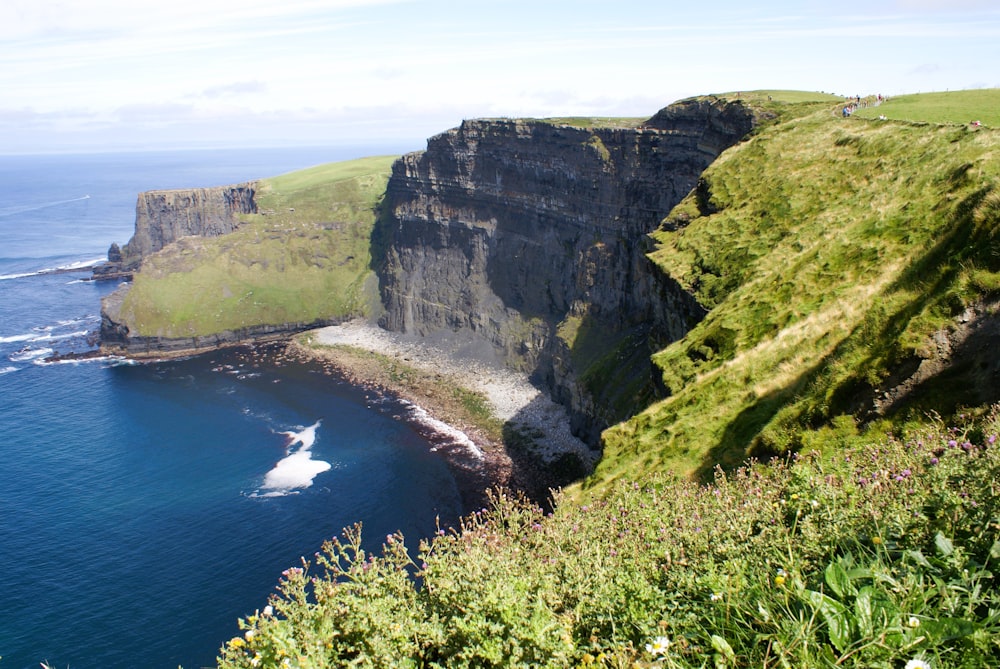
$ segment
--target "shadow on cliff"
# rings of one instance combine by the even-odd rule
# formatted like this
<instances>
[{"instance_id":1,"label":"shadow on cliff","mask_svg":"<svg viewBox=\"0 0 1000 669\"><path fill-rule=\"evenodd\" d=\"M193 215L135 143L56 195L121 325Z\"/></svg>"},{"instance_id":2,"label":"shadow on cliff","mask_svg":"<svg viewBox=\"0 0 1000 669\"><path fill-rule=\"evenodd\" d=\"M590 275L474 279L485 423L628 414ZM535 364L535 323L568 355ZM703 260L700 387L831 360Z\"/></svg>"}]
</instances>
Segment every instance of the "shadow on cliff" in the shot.
<instances>
[{"instance_id":1,"label":"shadow on cliff","mask_svg":"<svg viewBox=\"0 0 1000 669\"><path fill-rule=\"evenodd\" d=\"M584 444L570 435L563 418L553 414L552 402L543 396L538 396L503 425L503 441L512 465L509 486L523 492L533 501L544 507L548 506L551 500L551 491L581 480L590 473L590 468L574 448L585 448ZM552 451L553 455L550 460L539 453Z\"/></svg>"}]
</instances>

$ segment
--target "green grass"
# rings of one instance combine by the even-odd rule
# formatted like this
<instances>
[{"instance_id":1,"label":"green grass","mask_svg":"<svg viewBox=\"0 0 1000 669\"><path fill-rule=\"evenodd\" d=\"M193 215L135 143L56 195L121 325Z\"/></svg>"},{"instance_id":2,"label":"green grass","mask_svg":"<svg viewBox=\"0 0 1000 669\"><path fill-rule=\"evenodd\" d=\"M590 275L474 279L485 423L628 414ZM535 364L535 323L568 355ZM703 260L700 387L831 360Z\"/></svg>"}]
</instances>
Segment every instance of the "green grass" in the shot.
<instances>
[{"instance_id":1,"label":"green grass","mask_svg":"<svg viewBox=\"0 0 1000 669\"><path fill-rule=\"evenodd\" d=\"M618 117L549 117L536 120L555 125L565 125L580 128L594 129L601 128L633 128L638 127L646 118Z\"/></svg>"},{"instance_id":2,"label":"green grass","mask_svg":"<svg viewBox=\"0 0 1000 669\"><path fill-rule=\"evenodd\" d=\"M947 326L962 308L989 295L1000 278L1000 236L997 204L1000 200L1000 135L989 129L838 118L823 104L814 113L773 123L719 158L703 175L703 185L676 208L658 233L652 259L713 310L685 337L652 357L672 395L605 433L605 456L585 487L600 492L639 469L708 477L716 464L735 467L751 456L766 457L810 445L835 448L861 431L859 406L904 362L927 356L933 350L932 333ZM933 383L924 405L891 418L890 425L918 418L920 411L937 407L950 410L963 402L962 394L933 394Z\"/></svg>"},{"instance_id":3,"label":"green grass","mask_svg":"<svg viewBox=\"0 0 1000 669\"><path fill-rule=\"evenodd\" d=\"M1000 127L1000 89L993 88L960 91L916 94L893 97L879 107L861 108L855 115L866 118L876 118L881 115L893 120L902 120L921 123L968 125L976 119L986 126L994 128Z\"/></svg>"},{"instance_id":4,"label":"green grass","mask_svg":"<svg viewBox=\"0 0 1000 669\"><path fill-rule=\"evenodd\" d=\"M202 336L254 326L301 323L367 313L374 275L370 271L370 238L376 207L384 191L394 157L386 156L324 165L260 181L257 196L259 214L246 216L237 231L223 237L183 239L146 260L123 304L121 316L133 335L172 337Z\"/></svg>"},{"instance_id":5,"label":"green grass","mask_svg":"<svg viewBox=\"0 0 1000 669\"><path fill-rule=\"evenodd\" d=\"M842 97L832 94L820 92L772 89L774 90L763 89L759 90L732 92L726 93L721 96L731 99L742 99L758 103L774 101L779 103L792 104L839 101Z\"/></svg>"}]
</instances>

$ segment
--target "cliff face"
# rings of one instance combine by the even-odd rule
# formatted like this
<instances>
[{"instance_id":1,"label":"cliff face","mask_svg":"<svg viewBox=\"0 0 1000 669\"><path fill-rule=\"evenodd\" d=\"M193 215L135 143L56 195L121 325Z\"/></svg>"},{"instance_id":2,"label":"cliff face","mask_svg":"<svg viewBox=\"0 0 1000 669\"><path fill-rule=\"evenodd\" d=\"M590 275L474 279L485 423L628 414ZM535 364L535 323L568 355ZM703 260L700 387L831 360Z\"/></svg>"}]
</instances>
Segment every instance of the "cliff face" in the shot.
<instances>
[{"instance_id":1,"label":"cliff face","mask_svg":"<svg viewBox=\"0 0 1000 669\"><path fill-rule=\"evenodd\" d=\"M610 367L606 356L614 354L648 380L648 336L654 334L659 342L680 338L705 313L701 306L646 261L646 236L696 184L702 171L722 152L754 128L754 115L739 103L692 101L667 108L637 128L581 128L536 121L495 120L471 121L429 140L426 151L403 156L394 166L387 190L383 216L375 229L376 250L385 259L379 270L386 328L428 336L449 332L471 333L490 344L508 363L530 372L574 413L574 428L593 444L606 423L619 418L609 406L624 398L610 396L594 370Z\"/></svg>"},{"instance_id":2,"label":"cliff face","mask_svg":"<svg viewBox=\"0 0 1000 669\"><path fill-rule=\"evenodd\" d=\"M239 215L257 213L255 199L256 183L246 183L231 186L174 190L148 191L139 194L136 206L135 230L132 238L121 250L114 243L108 253L108 262L95 271L95 278L106 278L130 274L141 264L142 259L184 236L218 236L234 231L239 225Z\"/></svg>"}]
</instances>

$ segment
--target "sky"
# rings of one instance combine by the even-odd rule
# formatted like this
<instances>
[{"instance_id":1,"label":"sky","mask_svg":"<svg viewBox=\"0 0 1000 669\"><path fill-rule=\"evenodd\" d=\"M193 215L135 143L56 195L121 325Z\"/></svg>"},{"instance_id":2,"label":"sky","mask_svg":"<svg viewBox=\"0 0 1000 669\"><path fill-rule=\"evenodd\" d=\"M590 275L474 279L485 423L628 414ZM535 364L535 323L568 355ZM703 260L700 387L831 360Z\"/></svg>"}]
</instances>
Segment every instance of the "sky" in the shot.
<instances>
[{"instance_id":1,"label":"sky","mask_svg":"<svg viewBox=\"0 0 1000 669\"><path fill-rule=\"evenodd\" d=\"M991 0L780 0L764 4L729 0L675 2L667 0L233 0L0 0L0 154L208 147L386 144L419 150L427 137L458 125L463 119L484 117L617 116L647 117L674 101L695 95L757 89L793 89L853 95L906 93L1000 87L1000 1Z\"/></svg>"}]
</instances>

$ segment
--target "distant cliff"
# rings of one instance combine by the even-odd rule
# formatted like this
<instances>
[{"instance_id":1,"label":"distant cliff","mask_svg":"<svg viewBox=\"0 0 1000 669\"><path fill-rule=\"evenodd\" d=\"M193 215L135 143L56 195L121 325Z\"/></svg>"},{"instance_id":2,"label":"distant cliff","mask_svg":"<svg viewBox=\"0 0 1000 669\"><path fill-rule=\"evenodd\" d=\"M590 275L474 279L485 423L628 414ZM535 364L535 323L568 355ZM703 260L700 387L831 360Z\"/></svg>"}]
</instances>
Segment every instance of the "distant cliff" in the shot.
<instances>
[{"instance_id":1,"label":"distant cliff","mask_svg":"<svg viewBox=\"0 0 1000 669\"><path fill-rule=\"evenodd\" d=\"M696 184L702 171L723 151L749 133L757 121L753 112L741 103L708 98L671 105L638 127L593 128L523 120L474 120L430 139L426 151L410 154L395 163L374 240L387 329L429 336L449 332L469 333L490 344L508 364L529 372L573 412L575 430L594 445L602 429L636 406L636 395L650 394L649 333L656 332L659 344L682 337L706 312L691 296L649 264L647 235Z\"/></svg>"},{"instance_id":2,"label":"distant cliff","mask_svg":"<svg viewBox=\"0 0 1000 669\"><path fill-rule=\"evenodd\" d=\"M256 182L242 184L220 187L149 191L138 194L136 207L135 230L131 240L122 249L113 244L108 255L108 262L95 271L95 278L107 278L130 274L138 268L143 259L174 241L186 236L212 237L229 233L239 227L239 215L258 213L255 200Z\"/></svg>"}]
</instances>

